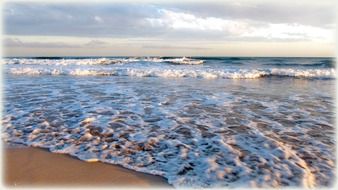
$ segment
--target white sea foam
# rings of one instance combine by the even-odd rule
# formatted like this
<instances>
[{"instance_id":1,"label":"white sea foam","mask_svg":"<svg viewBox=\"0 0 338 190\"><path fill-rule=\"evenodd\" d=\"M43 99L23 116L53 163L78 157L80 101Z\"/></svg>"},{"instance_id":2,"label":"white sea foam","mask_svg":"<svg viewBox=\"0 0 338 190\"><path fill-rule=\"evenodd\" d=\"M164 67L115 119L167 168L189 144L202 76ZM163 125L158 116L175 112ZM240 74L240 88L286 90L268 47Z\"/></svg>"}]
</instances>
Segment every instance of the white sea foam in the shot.
<instances>
[{"instance_id":1,"label":"white sea foam","mask_svg":"<svg viewBox=\"0 0 338 190\"><path fill-rule=\"evenodd\" d=\"M10 68L8 73L19 75L70 75L85 76L106 75L121 76L144 77L152 77L175 78L180 78L184 77L197 78L214 79L218 78L241 79L252 79L266 77L285 77L308 78L335 78L335 69L284 69L280 68L262 69L225 69L221 70L211 69L191 69L169 68L131 68L133 67L127 68L72 68L74 67L69 68L65 67L61 68L57 68L53 67L49 68L23 67L19 67L17 68Z\"/></svg>"},{"instance_id":2,"label":"white sea foam","mask_svg":"<svg viewBox=\"0 0 338 190\"><path fill-rule=\"evenodd\" d=\"M293 77L305 79L326 78L335 78L333 68L284 68L227 67L222 65L188 65L156 64L156 61L162 62L161 58L144 58L149 60L144 62L136 61L131 64L117 63L84 64L74 59L74 63L58 64L49 60L47 64L11 64L5 65L6 78L4 88L5 101L2 121L4 141L32 146L46 148L55 153L69 154L88 162L100 161L113 164L118 164L137 171L163 176L176 187L267 187L292 186L299 187L328 186L333 183L335 176L335 151L333 99L332 87L335 80L290 80L286 77ZM259 79L257 80L194 80L194 78L211 79ZM129 76L125 77L86 77L84 76ZM259 80L263 77L270 77L270 80ZM181 78L178 83L172 79ZM64 75L59 78L53 75ZM30 75L38 77L25 77Z\"/></svg>"},{"instance_id":3,"label":"white sea foam","mask_svg":"<svg viewBox=\"0 0 338 190\"><path fill-rule=\"evenodd\" d=\"M141 83L133 81L131 77L107 81L105 77L99 77L94 80L84 80L70 76L55 80L51 77L31 82L23 77L11 77L6 86L6 109L2 123L5 141L25 144L31 146L48 148L51 152L69 154L88 162L100 161L113 164L118 164L134 170L163 176L176 187L248 187L270 187L287 186L310 187L330 184L334 178L334 135L334 126L330 119L333 114L329 109L333 99L310 92L294 93L293 95L261 94L264 90L249 87L234 88L224 82L216 83L220 86L204 85L199 82L197 86L183 80L178 84L170 82L161 83L151 78L143 78ZM282 80L271 80L265 84L271 83L278 86ZM292 87L288 80L283 88ZM328 79L320 82L333 82ZM72 87L68 85L72 80Z\"/></svg>"},{"instance_id":4,"label":"white sea foam","mask_svg":"<svg viewBox=\"0 0 338 190\"><path fill-rule=\"evenodd\" d=\"M268 65L263 61L262 63L249 63L244 68L241 64L237 64L230 65L222 62L217 64L210 65L206 64L201 65L204 61L200 59L182 58L164 58L156 57L130 58L114 58L58 59L27 59L23 58L19 59L15 58L5 59L6 66L5 67L7 72L12 74L37 75L79 75L83 76L90 75L90 76L101 75L131 76L136 77L152 77L175 78L180 78L184 77L212 79L222 78L239 79L252 79L266 77L285 77L308 78L335 78L336 73L334 68L310 67L309 66L303 67L299 63L300 67L280 68L276 67L272 64ZM132 64L125 64L127 63L134 63ZM317 65L313 63L312 65ZM255 64L259 65L253 66Z\"/></svg>"},{"instance_id":5,"label":"white sea foam","mask_svg":"<svg viewBox=\"0 0 338 190\"><path fill-rule=\"evenodd\" d=\"M197 60L185 57L181 57L183 58L177 58L164 60L164 61L175 64L193 65L197 65L202 64L205 62L202 60Z\"/></svg>"}]
</instances>

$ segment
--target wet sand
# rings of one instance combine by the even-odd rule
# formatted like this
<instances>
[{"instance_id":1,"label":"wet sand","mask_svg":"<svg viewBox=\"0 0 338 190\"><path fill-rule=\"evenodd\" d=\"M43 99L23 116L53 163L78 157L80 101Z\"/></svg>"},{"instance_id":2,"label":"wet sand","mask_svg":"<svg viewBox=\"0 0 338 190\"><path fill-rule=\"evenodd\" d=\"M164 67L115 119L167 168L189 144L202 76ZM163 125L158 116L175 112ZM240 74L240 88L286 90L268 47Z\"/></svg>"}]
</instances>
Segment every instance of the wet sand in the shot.
<instances>
[{"instance_id":1,"label":"wet sand","mask_svg":"<svg viewBox=\"0 0 338 190\"><path fill-rule=\"evenodd\" d=\"M9 186L92 186L115 187L123 186L128 187L154 187L158 188L162 187L167 188L171 187L163 177L150 175L126 169L122 167L114 165L101 163L101 162L90 163L82 161L67 155L51 153L45 150L39 148L23 147L10 148L6 147L4 150L4 185Z\"/></svg>"}]
</instances>

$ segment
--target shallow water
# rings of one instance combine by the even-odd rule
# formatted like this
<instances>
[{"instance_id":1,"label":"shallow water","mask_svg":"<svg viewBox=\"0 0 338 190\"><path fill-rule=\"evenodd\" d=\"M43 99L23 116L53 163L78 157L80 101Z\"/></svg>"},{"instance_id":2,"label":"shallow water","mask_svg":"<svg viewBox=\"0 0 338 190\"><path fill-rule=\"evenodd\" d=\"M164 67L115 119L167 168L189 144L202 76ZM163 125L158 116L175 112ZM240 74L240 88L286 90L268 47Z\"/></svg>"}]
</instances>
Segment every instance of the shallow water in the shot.
<instances>
[{"instance_id":1,"label":"shallow water","mask_svg":"<svg viewBox=\"0 0 338 190\"><path fill-rule=\"evenodd\" d=\"M19 65L7 65L4 86L5 98L3 124L3 137L4 141L26 144L32 146L48 148L52 152L69 154L87 161L101 161L120 165L135 170L165 176L170 184L178 187L185 186L205 187L224 186L252 186L265 187L288 186L327 186L333 184L335 163L334 94L335 79L281 77L269 77L250 79L240 79L180 77L100 76L51 75L47 74L32 75L13 73L10 71ZM214 66L208 64L201 66L191 66L193 70L197 67L220 67L219 63ZM46 70L51 66L43 66Z\"/></svg>"}]
</instances>

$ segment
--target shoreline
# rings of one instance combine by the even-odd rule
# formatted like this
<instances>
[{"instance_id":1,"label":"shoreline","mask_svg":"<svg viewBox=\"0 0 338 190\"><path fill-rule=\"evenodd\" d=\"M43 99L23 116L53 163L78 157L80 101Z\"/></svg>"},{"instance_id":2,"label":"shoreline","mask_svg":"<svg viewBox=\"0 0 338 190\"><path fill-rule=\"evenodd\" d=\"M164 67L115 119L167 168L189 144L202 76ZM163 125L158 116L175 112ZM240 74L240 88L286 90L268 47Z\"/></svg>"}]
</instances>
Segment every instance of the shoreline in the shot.
<instances>
[{"instance_id":1,"label":"shoreline","mask_svg":"<svg viewBox=\"0 0 338 190\"><path fill-rule=\"evenodd\" d=\"M172 186L168 184L165 178L158 176L143 173L124 168L121 166L98 162L90 163L79 160L69 155L53 153L40 148L30 147L13 147L3 146L3 162L4 166L3 171L3 184L8 187L47 186L92 186L115 187L123 186L124 187L141 187L145 188L149 187L164 188L171 188Z\"/></svg>"}]
</instances>

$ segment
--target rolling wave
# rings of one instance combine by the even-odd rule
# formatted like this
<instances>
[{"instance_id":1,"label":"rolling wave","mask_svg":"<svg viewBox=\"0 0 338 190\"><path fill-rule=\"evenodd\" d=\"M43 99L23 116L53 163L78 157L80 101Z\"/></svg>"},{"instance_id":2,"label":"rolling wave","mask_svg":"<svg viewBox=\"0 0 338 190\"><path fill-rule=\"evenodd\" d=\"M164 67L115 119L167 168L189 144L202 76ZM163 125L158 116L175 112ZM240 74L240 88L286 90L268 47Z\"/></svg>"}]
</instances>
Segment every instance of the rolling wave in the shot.
<instances>
[{"instance_id":1,"label":"rolling wave","mask_svg":"<svg viewBox=\"0 0 338 190\"><path fill-rule=\"evenodd\" d=\"M267 65L270 66L287 67L314 67L329 68L333 68L334 66L333 62L323 62L325 61L322 62L306 64L292 63L267 63L263 65Z\"/></svg>"},{"instance_id":2,"label":"rolling wave","mask_svg":"<svg viewBox=\"0 0 338 190\"><path fill-rule=\"evenodd\" d=\"M165 63L175 64L192 65L203 64L204 62L203 60L199 59L194 59L185 57L179 58L171 58L151 57L129 57L125 58L86 58L82 59L72 58L68 59L56 58L49 59L49 58L44 59L40 58L36 59L37 58L17 58L5 59L5 63L10 65L14 64L33 65L107 65L120 64L129 63L142 62Z\"/></svg>"},{"instance_id":3,"label":"rolling wave","mask_svg":"<svg viewBox=\"0 0 338 190\"><path fill-rule=\"evenodd\" d=\"M52 68L20 67L18 68L10 68L8 71L9 74L24 75L62 75L85 76L121 76L144 77L180 78L193 78L216 79L224 78L225 79L251 79L267 77L283 77L306 78L329 79L335 79L335 69L332 68L328 69L285 69L281 68L261 69L225 69L221 70L211 69L192 69L160 68L89 68L75 68L61 67L57 68L53 67Z\"/></svg>"}]
</instances>

